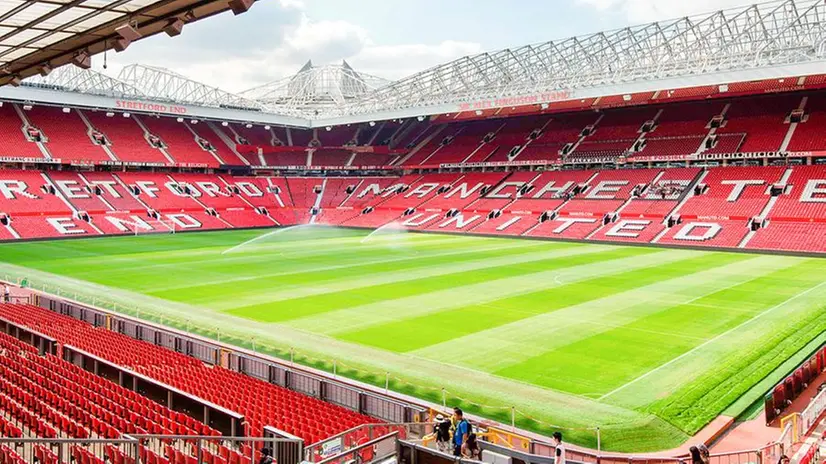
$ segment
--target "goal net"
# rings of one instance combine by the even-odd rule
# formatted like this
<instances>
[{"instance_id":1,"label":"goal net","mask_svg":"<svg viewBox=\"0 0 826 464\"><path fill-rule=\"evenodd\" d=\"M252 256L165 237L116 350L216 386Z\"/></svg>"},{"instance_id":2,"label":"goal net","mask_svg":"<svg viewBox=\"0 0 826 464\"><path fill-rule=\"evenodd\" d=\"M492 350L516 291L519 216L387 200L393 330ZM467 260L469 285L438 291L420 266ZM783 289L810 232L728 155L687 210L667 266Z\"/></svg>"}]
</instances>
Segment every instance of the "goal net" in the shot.
<instances>
[{"instance_id":1,"label":"goal net","mask_svg":"<svg viewBox=\"0 0 826 464\"><path fill-rule=\"evenodd\" d=\"M124 220L120 222L136 235L161 234L175 234L176 230L175 223L171 221L157 220L152 220L132 221Z\"/></svg>"}]
</instances>

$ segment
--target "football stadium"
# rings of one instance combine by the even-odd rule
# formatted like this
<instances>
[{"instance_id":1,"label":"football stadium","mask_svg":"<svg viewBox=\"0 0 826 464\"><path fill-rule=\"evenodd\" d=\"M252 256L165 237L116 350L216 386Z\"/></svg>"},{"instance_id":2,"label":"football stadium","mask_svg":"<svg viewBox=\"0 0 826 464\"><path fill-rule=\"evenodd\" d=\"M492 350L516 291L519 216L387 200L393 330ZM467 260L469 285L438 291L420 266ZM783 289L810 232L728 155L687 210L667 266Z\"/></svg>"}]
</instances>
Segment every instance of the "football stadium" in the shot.
<instances>
[{"instance_id":1,"label":"football stadium","mask_svg":"<svg viewBox=\"0 0 826 464\"><path fill-rule=\"evenodd\" d=\"M153 35L177 36L214 16L251 15L262 2L243 0L0 1L0 144L0 463L319 464L575 463L818 464L826 439L826 52L826 3L819 0L782 0L466 56L393 81L360 72L346 61L320 65L308 61L295 74L243 92L229 92L163 68L134 63L113 74L93 69L92 57L120 52Z\"/></svg>"}]
</instances>

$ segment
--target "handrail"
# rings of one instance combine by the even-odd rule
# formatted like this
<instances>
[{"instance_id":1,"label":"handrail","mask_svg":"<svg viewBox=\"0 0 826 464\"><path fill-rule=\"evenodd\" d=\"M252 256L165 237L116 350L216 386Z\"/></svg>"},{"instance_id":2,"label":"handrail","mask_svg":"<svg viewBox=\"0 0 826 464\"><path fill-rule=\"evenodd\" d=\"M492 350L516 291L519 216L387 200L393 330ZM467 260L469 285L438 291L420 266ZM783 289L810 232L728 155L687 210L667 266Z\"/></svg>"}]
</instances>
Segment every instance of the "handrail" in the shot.
<instances>
[{"instance_id":1,"label":"handrail","mask_svg":"<svg viewBox=\"0 0 826 464\"><path fill-rule=\"evenodd\" d=\"M365 449L372 447L386 440L391 439L395 442L398 436L398 432L394 432L370 441L334 456L332 456L321 461L316 464L329 464Z\"/></svg>"}]
</instances>

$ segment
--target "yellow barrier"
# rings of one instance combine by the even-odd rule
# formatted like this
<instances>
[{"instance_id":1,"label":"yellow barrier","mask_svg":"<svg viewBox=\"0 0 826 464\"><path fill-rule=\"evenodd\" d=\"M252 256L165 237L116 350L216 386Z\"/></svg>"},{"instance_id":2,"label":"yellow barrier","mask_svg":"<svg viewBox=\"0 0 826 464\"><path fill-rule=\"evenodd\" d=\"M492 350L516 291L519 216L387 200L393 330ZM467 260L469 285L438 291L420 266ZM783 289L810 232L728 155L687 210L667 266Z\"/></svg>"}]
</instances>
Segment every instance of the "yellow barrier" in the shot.
<instances>
[{"instance_id":1,"label":"yellow barrier","mask_svg":"<svg viewBox=\"0 0 826 464\"><path fill-rule=\"evenodd\" d=\"M530 450L530 446L532 441L530 438L501 429L494 427L488 427L487 432L481 435L490 443L507 447L511 449L520 449L526 452Z\"/></svg>"},{"instance_id":2,"label":"yellow barrier","mask_svg":"<svg viewBox=\"0 0 826 464\"><path fill-rule=\"evenodd\" d=\"M797 443L799 441L800 437L799 423L800 415L799 413L794 413L782 418L780 422L780 429L783 430L785 429L788 422L791 421L792 425L791 432L792 430L792 437L793 443Z\"/></svg>"}]
</instances>

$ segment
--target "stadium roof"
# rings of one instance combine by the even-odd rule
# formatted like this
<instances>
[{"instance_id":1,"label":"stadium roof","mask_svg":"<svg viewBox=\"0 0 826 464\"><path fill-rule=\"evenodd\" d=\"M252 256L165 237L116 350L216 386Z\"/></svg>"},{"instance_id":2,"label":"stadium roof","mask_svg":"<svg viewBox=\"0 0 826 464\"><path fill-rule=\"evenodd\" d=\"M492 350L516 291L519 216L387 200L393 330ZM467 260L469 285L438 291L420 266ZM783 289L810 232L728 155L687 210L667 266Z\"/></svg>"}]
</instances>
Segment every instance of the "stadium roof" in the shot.
<instances>
[{"instance_id":1,"label":"stadium roof","mask_svg":"<svg viewBox=\"0 0 826 464\"><path fill-rule=\"evenodd\" d=\"M315 115L328 112L332 109L345 106L362 98L389 84L388 80L355 71L345 60L339 65L314 66L312 61L308 61L297 74L264 85L244 92L241 95L260 102L265 105L272 111L284 114L299 115Z\"/></svg>"},{"instance_id":2,"label":"stadium roof","mask_svg":"<svg viewBox=\"0 0 826 464\"><path fill-rule=\"evenodd\" d=\"M355 114L456 102L536 94L642 81L654 81L679 76L699 75L825 60L826 54L826 3L822 0L786 0L649 24L464 57L402 79L339 109L341 114Z\"/></svg>"},{"instance_id":3,"label":"stadium roof","mask_svg":"<svg viewBox=\"0 0 826 464\"><path fill-rule=\"evenodd\" d=\"M128 68L116 79L86 72L82 77L68 70L66 76L50 76L36 82L40 85L58 82L57 88L94 95L177 103L205 108L232 108L248 114L233 114L233 120L242 116L253 122L319 126L457 112L473 101L485 107L511 106L509 99L525 98L537 103L718 84L783 77L823 74L826 61L826 2L822 0L782 0L708 14L681 18L464 57L390 83L354 70L348 65L316 67L309 61L296 75L235 95L162 69L138 66Z\"/></svg>"},{"instance_id":4,"label":"stadium roof","mask_svg":"<svg viewBox=\"0 0 826 464\"><path fill-rule=\"evenodd\" d=\"M229 2L225 0L0 0L0 84L17 83L22 79L40 73L47 74L50 70L72 62L84 64L92 55L114 48L128 46L128 42L163 32L175 21L180 21L180 26L231 9L244 10L243 2ZM124 38L124 29L116 30L127 25L130 30L125 32L129 39Z\"/></svg>"}]
</instances>

